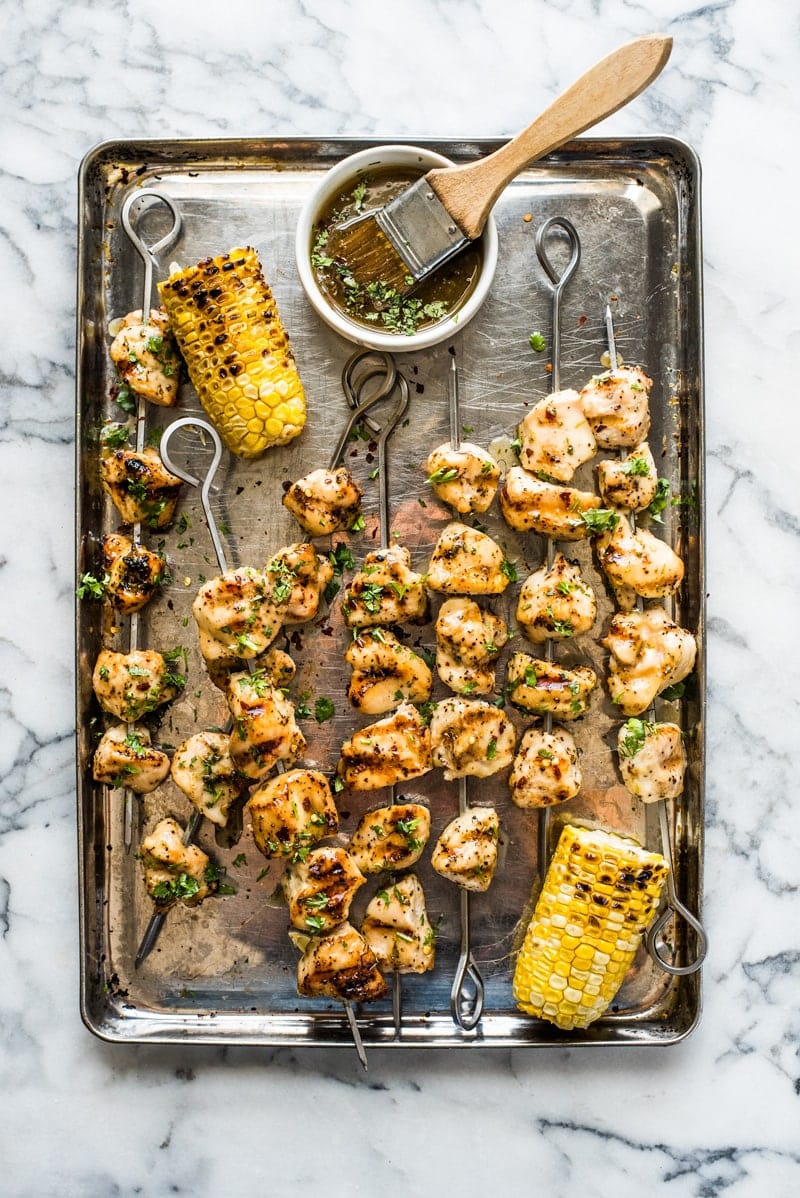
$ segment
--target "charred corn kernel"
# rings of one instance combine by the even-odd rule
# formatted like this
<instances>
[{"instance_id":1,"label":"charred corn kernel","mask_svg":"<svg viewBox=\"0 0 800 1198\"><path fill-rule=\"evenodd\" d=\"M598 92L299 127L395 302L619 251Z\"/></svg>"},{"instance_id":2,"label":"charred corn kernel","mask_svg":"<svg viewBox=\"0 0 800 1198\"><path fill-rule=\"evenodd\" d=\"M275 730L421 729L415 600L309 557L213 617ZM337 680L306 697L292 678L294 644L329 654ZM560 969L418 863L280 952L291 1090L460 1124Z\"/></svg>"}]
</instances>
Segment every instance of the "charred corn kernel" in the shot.
<instances>
[{"instance_id":1,"label":"charred corn kernel","mask_svg":"<svg viewBox=\"0 0 800 1198\"><path fill-rule=\"evenodd\" d=\"M668 868L665 858L613 833L566 825L561 835L517 959L512 992L521 1011L551 1021L562 1029L583 1028L602 1016L615 996L634 957L644 933L658 907Z\"/></svg>"},{"instance_id":2,"label":"charred corn kernel","mask_svg":"<svg viewBox=\"0 0 800 1198\"><path fill-rule=\"evenodd\" d=\"M286 444L300 433L306 420L305 397L286 333L253 248L236 249L225 255L206 259L159 284L159 292L191 379L206 412L231 452L243 458L258 458L268 447Z\"/></svg>"}]
</instances>

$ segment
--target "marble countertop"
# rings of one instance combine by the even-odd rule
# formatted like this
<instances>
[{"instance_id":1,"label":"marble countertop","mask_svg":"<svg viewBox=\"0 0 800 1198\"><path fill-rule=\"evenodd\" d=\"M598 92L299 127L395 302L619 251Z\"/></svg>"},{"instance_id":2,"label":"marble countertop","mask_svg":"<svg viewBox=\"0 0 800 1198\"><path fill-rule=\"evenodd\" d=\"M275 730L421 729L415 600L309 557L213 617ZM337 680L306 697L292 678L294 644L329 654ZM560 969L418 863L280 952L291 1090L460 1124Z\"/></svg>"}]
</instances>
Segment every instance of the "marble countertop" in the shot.
<instances>
[{"instance_id":1,"label":"marble countertop","mask_svg":"<svg viewBox=\"0 0 800 1198\"><path fill-rule=\"evenodd\" d=\"M230 0L224 8L205 0L112 7L93 0L23 0L4 9L0 45L0 270L3 276L0 466L6 512L0 552L5 626L0 644L0 1030L0 1191L10 1196L284 1194L323 1183L330 1194L515 1192L588 1195L756 1198L800 1192L800 841L796 778L799 653L792 634L800 585L800 504L796 386L798 245L793 216L792 120L800 118L797 83L800 31L791 4L737 0L697 7L656 0L625 6L614 0L413 0L390 6L359 0ZM600 134L672 134L693 144L703 164L706 323L709 702L705 920L711 939L700 1028L672 1049L374 1053L365 1078L352 1052L110 1046L93 1038L80 1023L73 750L72 548L76 181L82 155L99 140L142 136L507 136L521 128L585 67L633 35L658 30L674 35L673 58L661 79L642 97L599 127Z\"/></svg>"}]
</instances>

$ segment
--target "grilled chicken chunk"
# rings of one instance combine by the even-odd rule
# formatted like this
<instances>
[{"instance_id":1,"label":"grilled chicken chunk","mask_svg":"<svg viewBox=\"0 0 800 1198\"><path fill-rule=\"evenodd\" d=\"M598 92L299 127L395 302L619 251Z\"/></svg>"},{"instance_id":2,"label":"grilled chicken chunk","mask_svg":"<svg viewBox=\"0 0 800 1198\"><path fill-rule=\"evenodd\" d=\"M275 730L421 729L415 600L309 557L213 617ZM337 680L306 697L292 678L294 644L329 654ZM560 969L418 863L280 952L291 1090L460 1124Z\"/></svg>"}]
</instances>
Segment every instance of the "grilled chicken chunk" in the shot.
<instances>
[{"instance_id":1,"label":"grilled chicken chunk","mask_svg":"<svg viewBox=\"0 0 800 1198\"><path fill-rule=\"evenodd\" d=\"M235 767L240 773L251 779L261 779L280 761L290 766L302 755L306 746L305 738L295 723L295 710L291 701L278 690L270 685L266 674L235 673L230 676L226 690L226 695L233 722L229 751Z\"/></svg>"},{"instance_id":2,"label":"grilled chicken chunk","mask_svg":"<svg viewBox=\"0 0 800 1198\"><path fill-rule=\"evenodd\" d=\"M160 406L172 407L176 403L180 374L180 359L176 344L169 327L168 317L164 309L150 309L149 322L143 322L142 309L129 313L118 321L112 321L113 339L109 352L121 380L131 391Z\"/></svg>"},{"instance_id":3,"label":"grilled chicken chunk","mask_svg":"<svg viewBox=\"0 0 800 1198\"><path fill-rule=\"evenodd\" d=\"M618 734L619 764L623 782L628 791L646 802L675 798L683 793L686 759L680 727L672 723L643 721L632 717L622 725Z\"/></svg>"},{"instance_id":4,"label":"grilled chicken chunk","mask_svg":"<svg viewBox=\"0 0 800 1198\"><path fill-rule=\"evenodd\" d=\"M108 534L103 537L102 547L105 593L115 608L124 614L131 614L142 609L152 598L165 572L165 562L163 558L140 544L136 544L123 534Z\"/></svg>"},{"instance_id":5,"label":"grilled chicken chunk","mask_svg":"<svg viewBox=\"0 0 800 1198\"><path fill-rule=\"evenodd\" d=\"M485 533L462 524L455 522L448 525L442 532L434 549L428 571L428 586L434 591L452 594L488 595L501 594L509 584L511 571L501 547Z\"/></svg>"},{"instance_id":6,"label":"grilled chicken chunk","mask_svg":"<svg viewBox=\"0 0 800 1198\"><path fill-rule=\"evenodd\" d=\"M615 528L604 531L594 538L594 544L601 567L608 578L620 608L630 611L634 606L637 595L646 599L661 598L675 593L683 579L684 567L682 560L668 544L644 529L634 532L628 519L624 514L620 514Z\"/></svg>"},{"instance_id":7,"label":"grilled chicken chunk","mask_svg":"<svg viewBox=\"0 0 800 1198\"><path fill-rule=\"evenodd\" d=\"M324 536L338 531L350 529L361 514L362 490L345 467L334 470L318 469L292 484L283 497L283 504L311 536Z\"/></svg>"},{"instance_id":8,"label":"grilled chicken chunk","mask_svg":"<svg viewBox=\"0 0 800 1198\"><path fill-rule=\"evenodd\" d=\"M198 905L211 891L212 887L209 881L210 860L206 854L194 844L183 844L183 828L172 818L168 817L161 820L141 843L140 856L143 864L147 891L159 907L166 907L179 900L190 906Z\"/></svg>"},{"instance_id":9,"label":"grilled chicken chunk","mask_svg":"<svg viewBox=\"0 0 800 1198\"><path fill-rule=\"evenodd\" d=\"M200 643L201 651L206 659L213 662L235 659L251 659L264 652L280 632L282 621L281 611L271 599L272 587L267 573L243 566L206 581L199 590L192 605L192 612L201 634Z\"/></svg>"},{"instance_id":10,"label":"grilled chicken chunk","mask_svg":"<svg viewBox=\"0 0 800 1198\"><path fill-rule=\"evenodd\" d=\"M203 731L192 736L177 747L172 760L171 773L174 782L199 812L216 825L226 827L229 809L244 789L244 781L237 771L230 755L230 738L225 734L209 731Z\"/></svg>"},{"instance_id":11,"label":"grilled chicken chunk","mask_svg":"<svg viewBox=\"0 0 800 1198\"><path fill-rule=\"evenodd\" d=\"M404 703L389 717L361 729L342 745L338 773L346 785L355 790L364 791L376 790L427 773L431 767L431 751L430 730L425 726L419 713L413 705Z\"/></svg>"},{"instance_id":12,"label":"grilled chicken chunk","mask_svg":"<svg viewBox=\"0 0 800 1198\"><path fill-rule=\"evenodd\" d=\"M584 413L594 433L598 446L602 448L616 448L637 446L646 438L650 427L650 417L648 399L653 382L639 367L620 367L593 377L579 394Z\"/></svg>"},{"instance_id":13,"label":"grilled chicken chunk","mask_svg":"<svg viewBox=\"0 0 800 1198\"><path fill-rule=\"evenodd\" d=\"M155 448L145 448L141 452L129 449L117 449L101 459L100 470L102 486L111 499L125 525L143 524L152 529L165 529L173 519L182 483L180 479L167 470Z\"/></svg>"},{"instance_id":14,"label":"grilled chicken chunk","mask_svg":"<svg viewBox=\"0 0 800 1198\"><path fill-rule=\"evenodd\" d=\"M535 404L518 426L518 435L521 445L519 456L521 466L534 474L543 473L558 481L568 482L580 465L594 456L597 446L594 435L584 413L579 394L573 390L565 390L550 395Z\"/></svg>"},{"instance_id":15,"label":"grilled chicken chunk","mask_svg":"<svg viewBox=\"0 0 800 1198\"><path fill-rule=\"evenodd\" d=\"M542 643L549 639L563 640L591 630L595 621L597 608L593 590L581 577L579 568L559 552L555 557L551 569L545 564L526 579L520 591L516 613L517 622L527 639L535 643Z\"/></svg>"},{"instance_id":16,"label":"grilled chicken chunk","mask_svg":"<svg viewBox=\"0 0 800 1198\"><path fill-rule=\"evenodd\" d=\"M280 612L283 623L291 624L308 622L316 617L322 597L333 576L333 567L327 556L318 555L313 545L307 542L293 544L279 550L268 563L265 570L270 602Z\"/></svg>"},{"instance_id":17,"label":"grilled chicken chunk","mask_svg":"<svg viewBox=\"0 0 800 1198\"><path fill-rule=\"evenodd\" d=\"M327 997L346 1002L363 1003L383 999L387 990L386 983L377 966L375 958L364 937L349 923L345 922L329 933L311 937L297 967L297 983L299 994L308 997Z\"/></svg>"},{"instance_id":18,"label":"grilled chicken chunk","mask_svg":"<svg viewBox=\"0 0 800 1198\"><path fill-rule=\"evenodd\" d=\"M604 503L609 507L637 512L649 506L655 496L658 482L656 465L648 443L642 442L630 451L625 460L613 459L602 460L597 467L599 489Z\"/></svg>"},{"instance_id":19,"label":"grilled chicken chunk","mask_svg":"<svg viewBox=\"0 0 800 1198\"><path fill-rule=\"evenodd\" d=\"M183 676L172 671L160 652L152 650L140 650L125 654L103 649L98 656L93 673L93 688L101 707L125 722L132 723L176 697L185 684Z\"/></svg>"},{"instance_id":20,"label":"grilled chicken chunk","mask_svg":"<svg viewBox=\"0 0 800 1198\"><path fill-rule=\"evenodd\" d=\"M436 658L436 669L443 683L455 692L481 695L491 693L495 686L494 662L508 639L508 629L504 620L491 612L482 610L472 598L460 597L446 600L441 606L436 624L437 649Z\"/></svg>"},{"instance_id":21,"label":"grilled chicken chunk","mask_svg":"<svg viewBox=\"0 0 800 1198\"><path fill-rule=\"evenodd\" d=\"M482 513L488 510L496 493L501 475L500 467L488 452L476 445L464 441L457 451L447 442L432 451L425 464L428 480L438 498L461 514L473 512Z\"/></svg>"},{"instance_id":22,"label":"grilled chicken chunk","mask_svg":"<svg viewBox=\"0 0 800 1198\"><path fill-rule=\"evenodd\" d=\"M219 688L225 692L232 672L241 672L242 660L225 654L220 642L200 632L198 638L210 679ZM263 680L276 689L285 689L296 674L296 667L291 657L284 651L273 647L252 661L255 667L254 676Z\"/></svg>"},{"instance_id":23,"label":"grilled chicken chunk","mask_svg":"<svg viewBox=\"0 0 800 1198\"><path fill-rule=\"evenodd\" d=\"M382 714L394 709L402 702L423 703L430 697L432 682L431 671L423 659L399 641L390 630L377 628L362 630L348 646L344 655L345 661L353 668L347 696L354 707L370 715Z\"/></svg>"},{"instance_id":24,"label":"grilled chicken chunk","mask_svg":"<svg viewBox=\"0 0 800 1198\"><path fill-rule=\"evenodd\" d=\"M442 832L433 851L431 862L433 869L442 876L471 891L485 892L491 884L497 861L499 830L499 819L496 811L489 807L473 807L455 818Z\"/></svg>"},{"instance_id":25,"label":"grilled chicken chunk","mask_svg":"<svg viewBox=\"0 0 800 1198\"><path fill-rule=\"evenodd\" d=\"M361 817L347 850L364 875L406 869L415 864L422 854L430 835L430 814L428 808L420 804L400 803L367 812Z\"/></svg>"},{"instance_id":26,"label":"grilled chicken chunk","mask_svg":"<svg viewBox=\"0 0 800 1198\"><path fill-rule=\"evenodd\" d=\"M534 727L528 728L523 736L509 779L512 800L519 808L542 808L562 803L574 797L580 789L582 778L578 760L578 752L572 736L563 728L557 726L550 732Z\"/></svg>"},{"instance_id":27,"label":"grilled chicken chunk","mask_svg":"<svg viewBox=\"0 0 800 1198\"><path fill-rule=\"evenodd\" d=\"M380 968L405 973L424 973L434 968L436 932L429 923L424 892L416 875L408 874L386 889L379 890L367 906L362 928L362 932Z\"/></svg>"},{"instance_id":28,"label":"grilled chicken chunk","mask_svg":"<svg viewBox=\"0 0 800 1198\"><path fill-rule=\"evenodd\" d=\"M561 719L570 720L576 719L583 715L587 709L589 697L597 684L597 678L593 670L587 666L561 667L545 660L537 659L526 653L514 653L508 662L507 685L511 701L516 707L531 714L542 715L550 713Z\"/></svg>"},{"instance_id":29,"label":"grilled chicken chunk","mask_svg":"<svg viewBox=\"0 0 800 1198\"><path fill-rule=\"evenodd\" d=\"M608 634L601 642L611 653L608 684L611 698L625 717L642 715L662 690L683 680L693 670L696 654L696 644L692 634L671 621L662 607L654 607L641 612L617 613L612 620Z\"/></svg>"},{"instance_id":30,"label":"grilled chicken chunk","mask_svg":"<svg viewBox=\"0 0 800 1198\"><path fill-rule=\"evenodd\" d=\"M304 861L313 843L337 831L338 825L338 812L326 777L319 771L308 769L293 769L273 777L262 784L252 792L245 809L250 815L254 839L259 851L269 858L289 857L296 861Z\"/></svg>"},{"instance_id":31,"label":"grilled chicken chunk","mask_svg":"<svg viewBox=\"0 0 800 1198\"><path fill-rule=\"evenodd\" d=\"M513 759L516 742L516 733L513 725L504 712L490 702L452 697L437 703L430 725L433 765L443 767L445 780L469 776L488 777L510 765Z\"/></svg>"},{"instance_id":32,"label":"grilled chicken chunk","mask_svg":"<svg viewBox=\"0 0 800 1198\"><path fill-rule=\"evenodd\" d=\"M403 546L393 545L386 549L380 549L367 554L360 569L354 576L344 598L342 609L347 625L352 628L410 623L424 623L427 618L428 602L423 576L411 569L411 552Z\"/></svg>"},{"instance_id":33,"label":"grilled chicken chunk","mask_svg":"<svg viewBox=\"0 0 800 1198\"><path fill-rule=\"evenodd\" d=\"M501 511L507 523L517 531L531 531L560 540L578 540L586 536L590 530L583 515L601 506L599 496L566 486L543 481L527 473L522 467L513 467L507 474L500 492Z\"/></svg>"},{"instance_id":34,"label":"grilled chicken chunk","mask_svg":"<svg viewBox=\"0 0 800 1198\"><path fill-rule=\"evenodd\" d=\"M170 772L170 758L163 752L153 747L149 731L143 727L129 729L127 725L122 724L111 726L103 735L96 749L93 760L93 780L115 787L125 787L139 794L148 793L156 789Z\"/></svg>"},{"instance_id":35,"label":"grilled chicken chunk","mask_svg":"<svg viewBox=\"0 0 800 1198\"><path fill-rule=\"evenodd\" d=\"M350 906L357 891L366 880L348 853L343 848L332 846L319 846L310 850L304 860L298 860L287 868L282 879L283 890L288 904L290 919L293 926L304 931L327 932L348 918Z\"/></svg>"}]
</instances>

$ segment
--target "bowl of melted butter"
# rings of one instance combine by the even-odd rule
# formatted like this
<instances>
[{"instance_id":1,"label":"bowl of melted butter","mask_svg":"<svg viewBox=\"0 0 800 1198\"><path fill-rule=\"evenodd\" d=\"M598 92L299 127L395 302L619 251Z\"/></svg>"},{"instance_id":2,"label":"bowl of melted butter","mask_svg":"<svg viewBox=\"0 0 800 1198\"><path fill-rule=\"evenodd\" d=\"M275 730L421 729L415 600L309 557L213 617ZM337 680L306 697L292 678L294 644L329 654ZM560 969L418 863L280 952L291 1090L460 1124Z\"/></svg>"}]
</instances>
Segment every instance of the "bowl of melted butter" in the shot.
<instances>
[{"instance_id":1,"label":"bowl of melted butter","mask_svg":"<svg viewBox=\"0 0 800 1198\"><path fill-rule=\"evenodd\" d=\"M342 160L327 173L303 205L298 222L295 244L297 269L307 297L319 316L346 339L369 348L399 352L417 351L451 338L475 316L488 294L497 265L498 241L495 220L490 217L482 235L403 296L376 279L365 285L357 283L348 269L346 253L347 231L357 219L367 219L434 166L450 166L452 161L426 148L403 145L386 145L360 151Z\"/></svg>"}]
</instances>

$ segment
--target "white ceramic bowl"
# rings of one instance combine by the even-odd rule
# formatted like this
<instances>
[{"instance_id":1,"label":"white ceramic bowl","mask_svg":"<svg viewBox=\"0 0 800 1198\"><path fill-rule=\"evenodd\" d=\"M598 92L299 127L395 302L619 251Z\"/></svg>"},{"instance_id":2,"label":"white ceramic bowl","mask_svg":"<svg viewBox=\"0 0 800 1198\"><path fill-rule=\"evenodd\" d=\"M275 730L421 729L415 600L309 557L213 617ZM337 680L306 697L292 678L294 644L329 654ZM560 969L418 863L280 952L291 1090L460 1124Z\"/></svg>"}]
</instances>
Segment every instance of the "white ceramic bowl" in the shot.
<instances>
[{"instance_id":1,"label":"white ceramic bowl","mask_svg":"<svg viewBox=\"0 0 800 1198\"><path fill-rule=\"evenodd\" d=\"M451 337L474 317L485 300L495 274L498 252L498 239L494 219L490 216L482 235L482 265L476 284L463 302L440 320L410 335L370 328L344 315L332 306L318 284L310 260L314 228L327 203L365 173L378 167L418 168L424 173L432 167L453 165L450 160L426 148L399 145L387 145L364 150L347 157L331 168L303 205L298 221L295 244L297 269L308 299L321 318L345 338L365 347L393 352L408 352L430 347Z\"/></svg>"}]
</instances>

